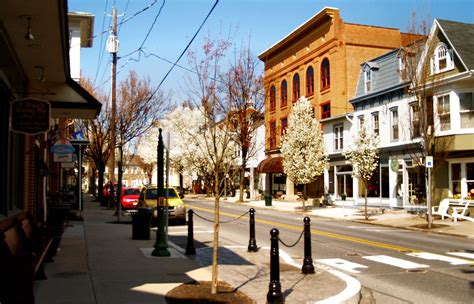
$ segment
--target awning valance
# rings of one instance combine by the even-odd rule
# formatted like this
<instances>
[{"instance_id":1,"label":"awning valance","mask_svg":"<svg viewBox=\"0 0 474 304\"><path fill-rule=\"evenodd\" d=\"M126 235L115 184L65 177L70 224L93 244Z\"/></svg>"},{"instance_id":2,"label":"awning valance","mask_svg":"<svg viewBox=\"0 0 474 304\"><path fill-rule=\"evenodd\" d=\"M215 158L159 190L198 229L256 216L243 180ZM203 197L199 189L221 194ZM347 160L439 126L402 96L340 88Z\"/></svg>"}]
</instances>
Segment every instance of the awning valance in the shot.
<instances>
[{"instance_id":1,"label":"awning valance","mask_svg":"<svg viewBox=\"0 0 474 304\"><path fill-rule=\"evenodd\" d=\"M281 157L269 157L271 158L267 158L260 162L260 163L257 167L257 172L260 173L283 173L283 158Z\"/></svg>"}]
</instances>

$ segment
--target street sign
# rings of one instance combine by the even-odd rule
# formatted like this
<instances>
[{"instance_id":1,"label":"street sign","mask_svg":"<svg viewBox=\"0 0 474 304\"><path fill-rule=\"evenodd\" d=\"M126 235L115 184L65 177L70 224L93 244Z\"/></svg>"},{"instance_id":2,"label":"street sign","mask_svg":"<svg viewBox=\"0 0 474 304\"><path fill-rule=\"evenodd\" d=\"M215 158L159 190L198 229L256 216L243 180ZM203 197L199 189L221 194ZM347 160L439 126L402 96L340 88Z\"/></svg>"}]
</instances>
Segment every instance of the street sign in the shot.
<instances>
[{"instance_id":1,"label":"street sign","mask_svg":"<svg viewBox=\"0 0 474 304\"><path fill-rule=\"evenodd\" d=\"M425 163L425 167L428 168L433 168L433 156L426 156Z\"/></svg>"}]
</instances>

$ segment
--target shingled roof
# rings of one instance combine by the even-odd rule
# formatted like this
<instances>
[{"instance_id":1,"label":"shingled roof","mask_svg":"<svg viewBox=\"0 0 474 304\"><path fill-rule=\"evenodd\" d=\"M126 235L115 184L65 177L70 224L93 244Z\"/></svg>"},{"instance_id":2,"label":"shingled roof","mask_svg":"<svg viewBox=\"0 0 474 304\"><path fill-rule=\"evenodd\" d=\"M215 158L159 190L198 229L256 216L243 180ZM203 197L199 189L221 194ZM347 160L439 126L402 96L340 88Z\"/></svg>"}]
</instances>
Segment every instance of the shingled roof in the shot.
<instances>
[{"instance_id":1,"label":"shingled roof","mask_svg":"<svg viewBox=\"0 0 474 304\"><path fill-rule=\"evenodd\" d=\"M454 48L461 58L462 61L466 66L469 70L474 70L474 24L464 23L452 21L436 19L441 29L445 34L448 38Z\"/></svg>"}]
</instances>

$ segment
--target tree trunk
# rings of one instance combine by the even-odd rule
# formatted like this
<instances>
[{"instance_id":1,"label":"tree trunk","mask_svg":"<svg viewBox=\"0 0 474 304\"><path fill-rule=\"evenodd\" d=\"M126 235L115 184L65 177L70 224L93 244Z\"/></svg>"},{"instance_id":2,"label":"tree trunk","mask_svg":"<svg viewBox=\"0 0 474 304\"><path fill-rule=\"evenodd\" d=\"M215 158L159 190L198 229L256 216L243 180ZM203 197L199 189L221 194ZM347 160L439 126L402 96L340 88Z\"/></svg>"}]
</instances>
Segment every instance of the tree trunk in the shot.
<instances>
[{"instance_id":1,"label":"tree trunk","mask_svg":"<svg viewBox=\"0 0 474 304\"><path fill-rule=\"evenodd\" d=\"M102 203L104 199L103 195L103 191L104 179L105 166L100 166L99 164L98 169L98 201Z\"/></svg>"},{"instance_id":2,"label":"tree trunk","mask_svg":"<svg viewBox=\"0 0 474 304\"><path fill-rule=\"evenodd\" d=\"M218 263L219 227L219 183L218 184L219 178L217 172L215 175L215 184L214 182L216 196L215 194L214 224L214 233L213 244L212 267L211 290L211 294L216 294L218 289Z\"/></svg>"},{"instance_id":3,"label":"tree trunk","mask_svg":"<svg viewBox=\"0 0 474 304\"><path fill-rule=\"evenodd\" d=\"M369 218L367 209L368 205L367 188L367 183L364 182L364 186L365 202L365 208L364 212L365 216L365 220L369 220L367 219Z\"/></svg>"},{"instance_id":4,"label":"tree trunk","mask_svg":"<svg viewBox=\"0 0 474 304\"><path fill-rule=\"evenodd\" d=\"M307 197L307 184L304 184L303 193L303 211L307 210L306 209L306 205L305 205Z\"/></svg>"}]
</instances>

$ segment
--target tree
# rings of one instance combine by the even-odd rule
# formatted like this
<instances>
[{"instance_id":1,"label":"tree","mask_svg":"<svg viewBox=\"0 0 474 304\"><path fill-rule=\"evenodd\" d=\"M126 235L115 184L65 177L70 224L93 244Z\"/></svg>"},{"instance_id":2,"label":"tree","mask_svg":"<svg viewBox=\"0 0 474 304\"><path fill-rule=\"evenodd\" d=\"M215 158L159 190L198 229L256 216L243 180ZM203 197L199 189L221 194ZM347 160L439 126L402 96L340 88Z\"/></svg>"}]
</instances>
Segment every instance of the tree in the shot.
<instances>
[{"instance_id":1,"label":"tree","mask_svg":"<svg viewBox=\"0 0 474 304\"><path fill-rule=\"evenodd\" d=\"M231 110L231 104L222 89L221 83L218 79L222 76L221 69L221 61L230 45L227 39L220 39L212 40L208 37L206 37L202 46L202 54L198 55L198 52L194 51L188 53L188 62L195 73L191 75L196 78L188 82L189 101L202 113L203 123L196 135L197 140L194 143L199 151L201 151L207 162L213 175L213 184L215 197L214 216L214 227L211 293L216 294L218 286L218 256L219 234L219 202L221 194L222 185L225 180L225 164L232 155L234 150L228 117Z\"/></svg>"},{"instance_id":2,"label":"tree","mask_svg":"<svg viewBox=\"0 0 474 304\"><path fill-rule=\"evenodd\" d=\"M282 139L281 150L283 157L283 163L284 171L290 179L296 184L304 184L304 190L303 209L305 209L306 191L306 185L316 180L321 175L328 166L328 157L325 151L319 123L314 117L313 110L310 101L303 96L294 105L291 113L288 119L288 127Z\"/></svg>"},{"instance_id":3,"label":"tree","mask_svg":"<svg viewBox=\"0 0 474 304\"><path fill-rule=\"evenodd\" d=\"M417 149L410 151L417 165L425 168L425 162L426 156L434 156L433 168L425 174L425 190L427 197L427 214L426 219L428 224L428 228L431 229L433 219L431 207L435 186L429 182L433 180L436 173L445 164L448 154L450 142L449 138L436 138L434 130L434 121L433 98L434 93L437 87L437 82L436 75L431 75L431 65L428 54L432 54L435 46L425 38L429 31L430 17L424 17L419 20L414 11L408 28L409 33L420 36L420 39L412 43L402 47L399 53L403 68L400 70L401 76L408 84L408 92L414 97L416 105L413 109L417 120L412 121L410 128L412 137L416 139L419 144Z\"/></svg>"},{"instance_id":4,"label":"tree","mask_svg":"<svg viewBox=\"0 0 474 304\"><path fill-rule=\"evenodd\" d=\"M343 154L352 166L352 176L357 178L363 182L365 202L364 214L366 220L368 219L367 204L368 206L367 187L374 171L378 168L378 156L379 152L378 145L379 140L377 135L373 132L368 130L367 124L362 124L359 129L358 134L355 139L353 145L343 152Z\"/></svg>"},{"instance_id":5,"label":"tree","mask_svg":"<svg viewBox=\"0 0 474 304\"><path fill-rule=\"evenodd\" d=\"M78 126L89 140L90 144L85 151L85 157L93 161L98 171L98 200L102 202L104 200L103 195L104 173L111 152L110 141L110 110L107 104L107 96L99 90L93 88L92 82L87 78L80 78L80 85L84 88L98 100L102 102L102 109L99 115L95 119L85 120L81 120L78 122Z\"/></svg>"},{"instance_id":6,"label":"tree","mask_svg":"<svg viewBox=\"0 0 474 304\"><path fill-rule=\"evenodd\" d=\"M168 101L161 91L152 88L148 76L140 79L135 71L130 71L126 79L121 82L119 90L118 111L116 121L117 133L119 137L118 143L120 156L118 166L119 173L118 182L118 194L121 195L123 167L123 150L125 145L130 145L135 141L154 125L158 119L162 117L169 109ZM157 140L145 143L148 145L157 147ZM118 204L119 212L122 204ZM120 211L117 218L120 220Z\"/></svg>"},{"instance_id":7,"label":"tree","mask_svg":"<svg viewBox=\"0 0 474 304\"><path fill-rule=\"evenodd\" d=\"M245 172L248 160L255 155L258 150L255 139L256 130L261 124L263 120L264 96L263 76L259 74L258 67L259 60L251 54L251 49L242 47L230 67L227 73L223 74L223 82L225 86L225 90L233 110L230 114L230 118L234 135L233 140L240 150L240 157L241 157L239 185L240 190L239 201L243 201L244 190Z\"/></svg>"}]
</instances>

